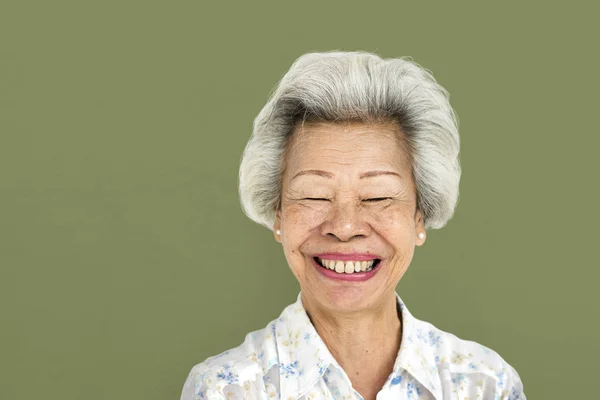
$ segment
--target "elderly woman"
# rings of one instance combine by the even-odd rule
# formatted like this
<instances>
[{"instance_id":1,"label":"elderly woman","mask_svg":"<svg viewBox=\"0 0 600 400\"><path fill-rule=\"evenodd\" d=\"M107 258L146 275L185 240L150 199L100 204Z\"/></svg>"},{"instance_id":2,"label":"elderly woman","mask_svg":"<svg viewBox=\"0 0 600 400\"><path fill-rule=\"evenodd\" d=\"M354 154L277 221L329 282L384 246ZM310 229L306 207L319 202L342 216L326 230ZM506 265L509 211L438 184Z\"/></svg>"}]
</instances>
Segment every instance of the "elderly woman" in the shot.
<instances>
[{"instance_id":1,"label":"elderly woman","mask_svg":"<svg viewBox=\"0 0 600 400\"><path fill-rule=\"evenodd\" d=\"M194 366L184 385L181 400L212 399L485 399L526 400L518 373L496 352L475 342L463 340L413 316L395 290L413 258L415 247L424 245L427 230L445 227L456 207L460 177L458 120L449 102L449 96L428 71L406 58L384 59L367 52L328 52L304 54L292 65L254 122L254 129L241 160L239 188L243 210L253 220L271 229L302 289L295 303L285 308L279 317L261 330L249 333L241 345Z\"/></svg>"}]
</instances>

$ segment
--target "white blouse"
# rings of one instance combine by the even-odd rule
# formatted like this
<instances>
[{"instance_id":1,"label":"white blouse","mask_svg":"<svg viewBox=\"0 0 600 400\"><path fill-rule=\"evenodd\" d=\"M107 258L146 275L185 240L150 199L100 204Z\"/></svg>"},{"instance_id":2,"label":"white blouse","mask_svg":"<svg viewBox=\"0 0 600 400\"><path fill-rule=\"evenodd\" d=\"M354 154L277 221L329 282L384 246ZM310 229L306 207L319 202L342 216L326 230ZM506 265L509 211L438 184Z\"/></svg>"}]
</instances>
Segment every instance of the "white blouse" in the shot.
<instances>
[{"instance_id":1,"label":"white blouse","mask_svg":"<svg viewBox=\"0 0 600 400\"><path fill-rule=\"evenodd\" d=\"M254 399L259 400L283 399L288 400L343 399L362 400L362 396L353 389L350 379L330 353L308 318L299 294L296 302L285 308L279 318L271 322L263 329L249 333L241 345L210 358L192 368L184 384L181 400ZM495 351L475 342L461 339L411 315L400 296L396 294L402 317L402 335L400 348L392 372L377 395L377 400L398 399L451 400L526 400L519 374Z\"/></svg>"}]
</instances>

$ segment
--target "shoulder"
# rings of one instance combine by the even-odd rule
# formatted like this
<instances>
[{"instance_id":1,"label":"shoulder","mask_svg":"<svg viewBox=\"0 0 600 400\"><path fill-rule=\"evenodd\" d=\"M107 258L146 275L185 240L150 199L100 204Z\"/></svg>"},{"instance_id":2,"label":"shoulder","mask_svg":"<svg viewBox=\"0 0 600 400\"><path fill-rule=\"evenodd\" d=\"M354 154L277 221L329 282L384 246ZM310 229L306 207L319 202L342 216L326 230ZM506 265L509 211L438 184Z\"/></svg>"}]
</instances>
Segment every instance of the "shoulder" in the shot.
<instances>
[{"instance_id":1,"label":"shoulder","mask_svg":"<svg viewBox=\"0 0 600 400\"><path fill-rule=\"evenodd\" d=\"M248 333L242 344L211 357L193 366L184 385L184 391L188 394L182 394L181 400L193 400L207 398L227 398L227 395L255 393L263 388L263 377L273 365L277 364L275 338L273 333L274 321L272 321L265 328Z\"/></svg>"},{"instance_id":2,"label":"shoulder","mask_svg":"<svg viewBox=\"0 0 600 400\"><path fill-rule=\"evenodd\" d=\"M479 386L482 391L487 393L494 392L500 399L525 400L521 378L515 368L494 350L478 342L461 338L449 332L443 331L432 324L421 320L419 324L422 331L426 332L428 341L437 343L437 346L432 346L433 356L439 369L447 369L450 373L453 383L459 384L463 381Z\"/></svg>"}]
</instances>

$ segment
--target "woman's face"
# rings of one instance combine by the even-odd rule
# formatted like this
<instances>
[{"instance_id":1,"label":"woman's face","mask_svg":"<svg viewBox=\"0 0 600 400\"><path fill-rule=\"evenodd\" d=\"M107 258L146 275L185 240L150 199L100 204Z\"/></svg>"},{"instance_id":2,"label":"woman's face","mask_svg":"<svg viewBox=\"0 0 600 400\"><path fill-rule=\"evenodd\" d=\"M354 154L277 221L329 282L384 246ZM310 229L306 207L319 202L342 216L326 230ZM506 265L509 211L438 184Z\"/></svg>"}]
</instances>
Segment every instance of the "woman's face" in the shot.
<instances>
[{"instance_id":1,"label":"woman's face","mask_svg":"<svg viewBox=\"0 0 600 400\"><path fill-rule=\"evenodd\" d=\"M420 245L425 241L417 236L425 232L422 213L416 210L416 189L412 177L409 154L399 138L403 135L396 124L332 123L318 122L298 126L289 144L282 184L281 208L277 213L274 231L280 230L282 234L274 236L282 245L288 264L299 282L305 299L327 309L340 312L369 310L379 308L393 292L412 260L415 245Z\"/></svg>"}]
</instances>

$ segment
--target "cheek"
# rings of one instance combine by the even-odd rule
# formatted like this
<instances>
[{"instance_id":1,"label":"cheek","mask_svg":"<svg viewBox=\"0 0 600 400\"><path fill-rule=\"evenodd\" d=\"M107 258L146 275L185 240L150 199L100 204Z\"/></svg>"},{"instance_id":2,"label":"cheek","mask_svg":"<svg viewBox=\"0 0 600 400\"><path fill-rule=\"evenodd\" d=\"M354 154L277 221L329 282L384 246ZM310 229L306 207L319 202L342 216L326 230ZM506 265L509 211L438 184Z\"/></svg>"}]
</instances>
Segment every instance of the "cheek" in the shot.
<instances>
[{"instance_id":1,"label":"cheek","mask_svg":"<svg viewBox=\"0 0 600 400\"><path fill-rule=\"evenodd\" d=\"M303 252L306 246L310 244L311 240L314 236L315 229L319 227L323 218L324 213L320 210L300 205L291 205L284 208L281 215L282 240L284 251L292 270L302 269L303 263Z\"/></svg>"},{"instance_id":2,"label":"cheek","mask_svg":"<svg viewBox=\"0 0 600 400\"><path fill-rule=\"evenodd\" d=\"M414 220L408 211L404 208L390 207L382 210L371 210L369 213L369 220L375 229L386 232L397 239L400 239L415 230L415 224Z\"/></svg>"},{"instance_id":3,"label":"cheek","mask_svg":"<svg viewBox=\"0 0 600 400\"><path fill-rule=\"evenodd\" d=\"M416 241L415 222L410 214L403 212L391 214L384 229L384 234L386 241L394 247L395 257L400 265L406 265L412 258Z\"/></svg>"},{"instance_id":4,"label":"cheek","mask_svg":"<svg viewBox=\"0 0 600 400\"><path fill-rule=\"evenodd\" d=\"M325 217L326 211L324 207L314 207L302 205L293 205L285 208L282 213L282 226L290 232L294 232L299 234L302 232L308 233L313 229L321 224Z\"/></svg>"},{"instance_id":5,"label":"cheek","mask_svg":"<svg viewBox=\"0 0 600 400\"><path fill-rule=\"evenodd\" d=\"M397 211L381 214L376 222L378 225L375 229L390 248L394 255L393 258L398 265L404 265L412 259L414 248L416 242L415 223L413 218L407 212L395 210Z\"/></svg>"}]
</instances>

